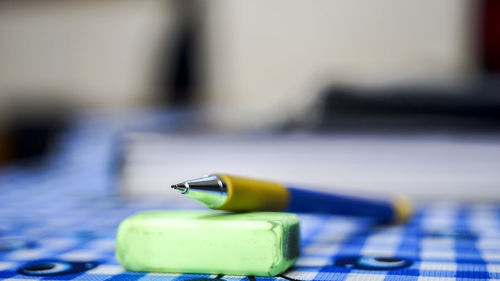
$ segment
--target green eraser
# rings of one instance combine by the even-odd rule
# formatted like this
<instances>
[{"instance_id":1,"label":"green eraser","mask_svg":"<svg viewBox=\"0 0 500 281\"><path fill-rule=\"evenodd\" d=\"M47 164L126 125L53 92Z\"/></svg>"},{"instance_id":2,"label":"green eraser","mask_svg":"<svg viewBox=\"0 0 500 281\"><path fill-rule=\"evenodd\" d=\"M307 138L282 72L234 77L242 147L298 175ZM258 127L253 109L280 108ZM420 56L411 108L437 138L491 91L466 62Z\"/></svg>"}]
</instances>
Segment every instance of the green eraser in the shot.
<instances>
[{"instance_id":1,"label":"green eraser","mask_svg":"<svg viewBox=\"0 0 500 281\"><path fill-rule=\"evenodd\" d=\"M117 235L116 256L121 265L129 271L154 272L193 273L272 276L282 273L294 263L298 257L300 247L299 220L297 215L289 213L269 212L235 213L223 213L204 211L148 211L139 213L127 218L120 224Z\"/></svg>"}]
</instances>

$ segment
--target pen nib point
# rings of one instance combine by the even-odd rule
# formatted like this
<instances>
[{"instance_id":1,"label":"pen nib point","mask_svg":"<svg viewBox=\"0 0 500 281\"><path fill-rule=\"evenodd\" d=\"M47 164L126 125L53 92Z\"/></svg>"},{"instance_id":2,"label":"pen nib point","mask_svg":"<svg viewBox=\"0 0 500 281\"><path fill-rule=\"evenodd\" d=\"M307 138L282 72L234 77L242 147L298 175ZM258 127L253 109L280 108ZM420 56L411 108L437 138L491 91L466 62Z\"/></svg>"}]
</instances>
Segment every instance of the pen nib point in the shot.
<instances>
[{"instance_id":1,"label":"pen nib point","mask_svg":"<svg viewBox=\"0 0 500 281\"><path fill-rule=\"evenodd\" d=\"M187 186L185 184L181 183L179 184L177 184L171 185L171 189L172 188L179 191L181 194L185 194L189 190Z\"/></svg>"}]
</instances>

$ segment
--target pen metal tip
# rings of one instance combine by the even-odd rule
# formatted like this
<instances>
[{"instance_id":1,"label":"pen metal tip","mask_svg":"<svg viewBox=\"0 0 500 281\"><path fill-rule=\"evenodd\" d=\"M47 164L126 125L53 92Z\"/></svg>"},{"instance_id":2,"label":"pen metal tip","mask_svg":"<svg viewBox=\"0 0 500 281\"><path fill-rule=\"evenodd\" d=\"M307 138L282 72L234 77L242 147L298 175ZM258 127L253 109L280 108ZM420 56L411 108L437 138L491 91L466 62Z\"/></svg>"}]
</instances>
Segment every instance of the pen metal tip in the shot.
<instances>
[{"instance_id":1,"label":"pen metal tip","mask_svg":"<svg viewBox=\"0 0 500 281\"><path fill-rule=\"evenodd\" d=\"M171 189L172 188L179 191L182 195L183 194L187 193L189 189L186 185L187 184L181 183L177 184L171 185Z\"/></svg>"}]
</instances>

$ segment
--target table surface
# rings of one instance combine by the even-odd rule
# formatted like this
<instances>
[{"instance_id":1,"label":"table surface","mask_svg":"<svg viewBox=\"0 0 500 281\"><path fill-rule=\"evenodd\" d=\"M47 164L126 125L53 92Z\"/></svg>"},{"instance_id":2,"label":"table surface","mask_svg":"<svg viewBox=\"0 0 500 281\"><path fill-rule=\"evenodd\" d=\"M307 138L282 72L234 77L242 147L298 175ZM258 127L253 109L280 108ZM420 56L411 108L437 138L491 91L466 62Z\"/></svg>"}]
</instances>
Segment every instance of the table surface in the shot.
<instances>
[{"instance_id":1,"label":"table surface","mask_svg":"<svg viewBox=\"0 0 500 281\"><path fill-rule=\"evenodd\" d=\"M113 181L109 156L113 149L112 138L119 130L119 126L97 120L89 120L79 125L66 137L66 141L58 154L51 159L47 168L26 170L19 167L10 167L0 171L1 204L0 209L0 278L8 279L59 280L271 280L485 280L500 280L500 205L490 204L460 204L452 202L431 202L419 205L415 216L406 225L374 226L368 220L322 215L301 215L301 256L294 267L276 278L247 276L139 273L125 271L114 258L115 234L119 222L133 213L148 209L173 209L183 207L174 201L164 202L128 201L116 196L115 191L110 185ZM194 204L188 208L198 207Z\"/></svg>"}]
</instances>

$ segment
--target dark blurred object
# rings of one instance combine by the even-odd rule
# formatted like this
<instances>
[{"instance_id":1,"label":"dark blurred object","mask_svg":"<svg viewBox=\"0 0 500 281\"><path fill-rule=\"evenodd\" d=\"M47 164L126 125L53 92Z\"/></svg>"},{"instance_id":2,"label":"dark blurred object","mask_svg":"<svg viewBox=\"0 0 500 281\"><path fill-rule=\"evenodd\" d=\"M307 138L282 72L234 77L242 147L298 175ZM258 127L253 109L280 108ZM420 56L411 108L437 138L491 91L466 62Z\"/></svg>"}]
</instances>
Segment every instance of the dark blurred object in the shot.
<instances>
[{"instance_id":1,"label":"dark blurred object","mask_svg":"<svg viewBox=\"0 0 500 281\"><path fill-rule=\"evenodd\" d=\"M187 106L192 104L199 93L198 88L201 70L200 67L199 49L200 43L200 9L198 1L187 1L175 0L177 11L177 30L174 34L173 41L170 33L167 38L164 50L168 50L162 55L163 59L160 64L157 99L161 105Z\"/></svg>"},{"instance_id":2,"label":"dark blurred object","mask_svg":"<svg viewBox=\"0 0 500 281\"><path fill-rule=\"evenodd\" d=\"M480 46L480 61L482 70L488 73L500 73L500 1L496 0L482 0L482 13L480 25Z\"/></svg>"},{"instance_id":3,"label":"dark blurred object","mask_svg":"<svg viewBox=\"0 0 500 281\"><path fill-rule=\"evenodd\" d=\"M432 131L473 132L500 132L500 81L491 80L483 82L473 86L456 88L438 88L400 87L384 89L363 89L344 87L333 87L328 89L323 93L318 117L313 123L313 128L320 130L355 131L391 132Z\"/></svg>"},{"instance_id":4,"label":"dark blurred object","mask_svg":"<svg viewBox=\"0 0 500 281\"><path fill-rule=\"evenodd\" d=\"M0 164L7 162L16 161L23 164L34 165L40 165L54 148L61 133L68 127L71 120L71 111L66 104L48 99L43 100L28 99L30 100L14 100L7 115L7 123L4 129L0 151Z\"/></svg>"},{"instance_id":5,"label":"dark blurred object","mask_svg":"<svg viewBox=\"0 0 500 281\"><path fill-rule=\"evenodd\" d=\"M9 135L6 128L4 128L0 126L0 165L10 160L12 157L10 149L11 145L11 140L9 139Z\"/></svg>"}]
</instances>

